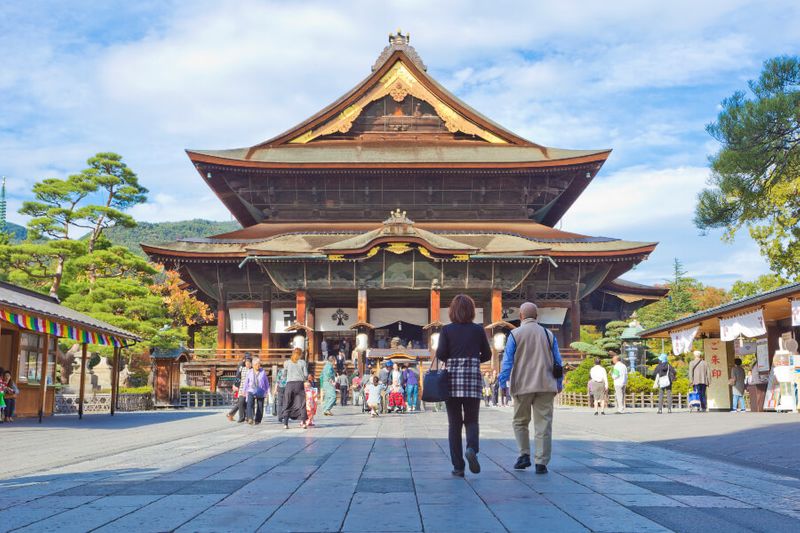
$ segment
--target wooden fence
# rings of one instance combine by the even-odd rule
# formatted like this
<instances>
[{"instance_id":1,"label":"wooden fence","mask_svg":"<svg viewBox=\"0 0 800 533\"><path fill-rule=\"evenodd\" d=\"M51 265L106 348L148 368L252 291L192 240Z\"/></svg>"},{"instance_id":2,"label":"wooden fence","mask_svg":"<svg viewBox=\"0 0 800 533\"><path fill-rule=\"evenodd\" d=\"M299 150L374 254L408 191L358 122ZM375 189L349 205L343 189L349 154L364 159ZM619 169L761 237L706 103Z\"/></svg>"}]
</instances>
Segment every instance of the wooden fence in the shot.
<instances>
[{"instance_id":1,"label":"wooden fence","mask_svg":"<svg viewBox=\"0 0 800 533\"><path fill-rule=\"evenodd\" d=\"M218 407L225 406L231 406L234 401L233 393L226 390L214 393L193 391L194 392L180 392L180 406L190 408Z\"/></svg>"},{"instance_id":2,"label":"wooden fence","mask_svg":"<svg viewBox=\"0 0 800 533\"><path fill-rule=\"evenodd\" d=\"M630 393L625 395L625 403L628 408L658 408L658 394L653 392L643 393ZM556 406L563 406L593 407L588 393L583 393L562 392L556 396ZM681 393L672 395L672 408L680 409L688 407L688 400L687 395ZM616 401L612 394L608 400L608 407L616 407ZM667 399L665 395L664 401L666 405Z\"/></svg>"}]
</instances>

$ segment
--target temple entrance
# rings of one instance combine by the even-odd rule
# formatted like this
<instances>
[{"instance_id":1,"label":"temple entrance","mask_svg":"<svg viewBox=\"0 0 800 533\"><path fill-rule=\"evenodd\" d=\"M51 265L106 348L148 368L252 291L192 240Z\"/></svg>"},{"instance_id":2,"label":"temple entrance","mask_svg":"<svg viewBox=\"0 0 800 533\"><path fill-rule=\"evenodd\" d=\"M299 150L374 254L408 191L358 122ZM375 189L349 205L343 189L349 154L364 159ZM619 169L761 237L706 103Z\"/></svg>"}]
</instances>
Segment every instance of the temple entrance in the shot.
<instances>
[{"instance_id":1,"label":"temple entrance","mask_svg":"<svg viewBox=\"0 0 800 533\"><path fill-rule=\"evenodd\" d=\"M421 325L414 324L402 321L398 321L375 330L375 347L381 349L390 348L392 339L399 339L399 345L403 347L418 349L427 348L427 336Z\"/></svg>"}]
</instances>

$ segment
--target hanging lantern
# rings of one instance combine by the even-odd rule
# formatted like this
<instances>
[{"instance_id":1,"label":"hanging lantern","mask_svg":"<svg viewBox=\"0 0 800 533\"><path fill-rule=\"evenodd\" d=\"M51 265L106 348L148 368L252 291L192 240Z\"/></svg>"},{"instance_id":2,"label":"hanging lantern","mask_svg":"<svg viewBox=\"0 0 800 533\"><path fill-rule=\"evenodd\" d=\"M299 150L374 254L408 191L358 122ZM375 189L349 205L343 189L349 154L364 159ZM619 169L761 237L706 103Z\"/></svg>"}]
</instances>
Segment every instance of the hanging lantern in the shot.
<instances>
[{"instance_id":1,"label":"hanging lantern","mask_svg":"<svg viewBox=\"0 0 800 533\"><path fill-rule=\"evenodd\" d=\"M440 335L439 331L435 333L431 334L430 341L431 339L431 347L434 351L438 349L438 344Z\"/></svg>"},{"instance_id":2,"label":"hanging lantern","mask_svg":"<svg viewBox=\"0 0 800 533\"><path fill-rule=\"evenodd\" d=\"M506 336L503 332L499 332L494 334L493 339L493 346L496 351L500 352L504 350L506 341Z\"/></svg>"},{"instance_id":3,"label":"hanging lantern","mask_svg":"<svg viewBox=\"0 0 800 533\"><path fill-rule=\"evenodd\" d=\"M356 335L356 350L363 352L367 350L368 346L368 335L365 333L360 333Z\"/></svg>"},{"instance_id":4,"label":"hanging lantern","mask_svg":"<svg viewBox=\"0 0 800 533\"><path fill-rule=\"evenodd\" d=\"M305 336L299 334L294 336L292 341L292 345L294 349L298 349L305 350Z\"/></svg>"}]
</instances>

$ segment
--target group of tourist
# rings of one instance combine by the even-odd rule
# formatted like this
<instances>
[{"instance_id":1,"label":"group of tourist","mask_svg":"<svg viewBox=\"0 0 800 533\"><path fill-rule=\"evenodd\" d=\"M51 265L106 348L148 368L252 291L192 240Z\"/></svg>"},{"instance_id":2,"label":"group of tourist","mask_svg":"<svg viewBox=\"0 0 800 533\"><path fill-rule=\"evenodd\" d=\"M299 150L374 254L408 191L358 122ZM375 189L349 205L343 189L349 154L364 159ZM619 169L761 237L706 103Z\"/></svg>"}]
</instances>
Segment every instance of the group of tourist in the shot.
<instances>
[{"instance_id":1,"label":"group of tourist","mask_svg":"<svg viewBox=\"0 0 800 533\"><path fill-rule=\"evenodd\" d=\"M13 422L15 413L16 399L19 393L19 390L13 379L11 372L0 367L0 423Z\"/></svg>"},{"instance_id":2,"label":"group of tourist","mask_svg":"<svg viewBox=\"0 0 800 533\"><path fill-rule=\"evenodd\" d=\"M658 392L658 414L662 414L665 406L668 414L672 412L673 394L672 389L677 377L677 371L669 361L667 355L661 353L653 374L653 386ZM693 392L691 403L696 401L699 412L706 412L708 408L707 401L707 390L710 380L709 368L701 351L695 350L693 354L693 359L688 366L688 378L692 386ZM604 415L609 391L608 373L601 363L601 358L595 358L594 365L591 369L587 389L595 410L595 415ZM627 366L622 362L619 355L611 350L612 360L611 372L614 385L616 413L625 413L625 398L628 376ZM732 390L732 412L742 412L746 410L744 397L745 393L745 374L741 359L737 357L731 370L731 376L728 383Z\"/></svg>"},{"instance_id":3,"label":"group of tourist","mask_svg":"<svg viewBox=\"0 0 800 533\"><path fill-rule=\"evenodd\" d=\"M363 386L362 391L365 410L369 412L371 416L376 417L384 413L400 413L418 410L419 396L419 374L409 365L400 365L396 362L386 361L376 375L366 372L361 382Z\"/></svg>"},{"instance_id":4,"label":"group of tourist","mask_svg":"<svg viewBox=\"0 0 800 533\"><path fill-rule=\"evenodd\" d=\"M493 406L500 406L505 407L510 405L512 401L507 382L502 384L499 379L499 375L497 371L483 373L483 398L486 407Z\"/></svg>"}]
</instances>

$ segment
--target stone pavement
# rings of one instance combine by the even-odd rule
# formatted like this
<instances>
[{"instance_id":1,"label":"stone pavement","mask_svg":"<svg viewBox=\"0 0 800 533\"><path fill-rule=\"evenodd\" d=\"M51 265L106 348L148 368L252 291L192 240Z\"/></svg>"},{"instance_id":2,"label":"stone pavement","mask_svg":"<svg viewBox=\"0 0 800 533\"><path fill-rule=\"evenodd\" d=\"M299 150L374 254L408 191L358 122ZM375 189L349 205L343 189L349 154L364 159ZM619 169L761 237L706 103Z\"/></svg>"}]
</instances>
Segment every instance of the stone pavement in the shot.
<instances>
[{"instance_id":1,"label":"stone pavement","mask_svg":"<svg viewBox=\"0 0 800 533\"><path fill-rule=\"evenodd\" d=\"M767 466L772 449L756 450L745 466L726 459L725 451L704 450L708 443L737 443L751 431L778 429L777 434L797 439L797 416L722 413L657 415L643 412L620 416L593 417L587 410L560 408L556 414L554 456L548 476L511 469L517 454L510 432L510 409L491 408L481 410L481 474L459 479L451 477L446 438L446 416L442 413L418 413L370 419L353 408L337 408L334 418L320 417L318 428L284 430L270 417L257 427L228 423L220 410L120 414L116 416L56 417L40 426L28 420L0 427L4 456L0 463L0 531L237 531L427 531L585 531L622 532L677 531L800 531L800 474L781 465L778 472L759 467L759 456Z\"/></svg>"}]
</instances>

